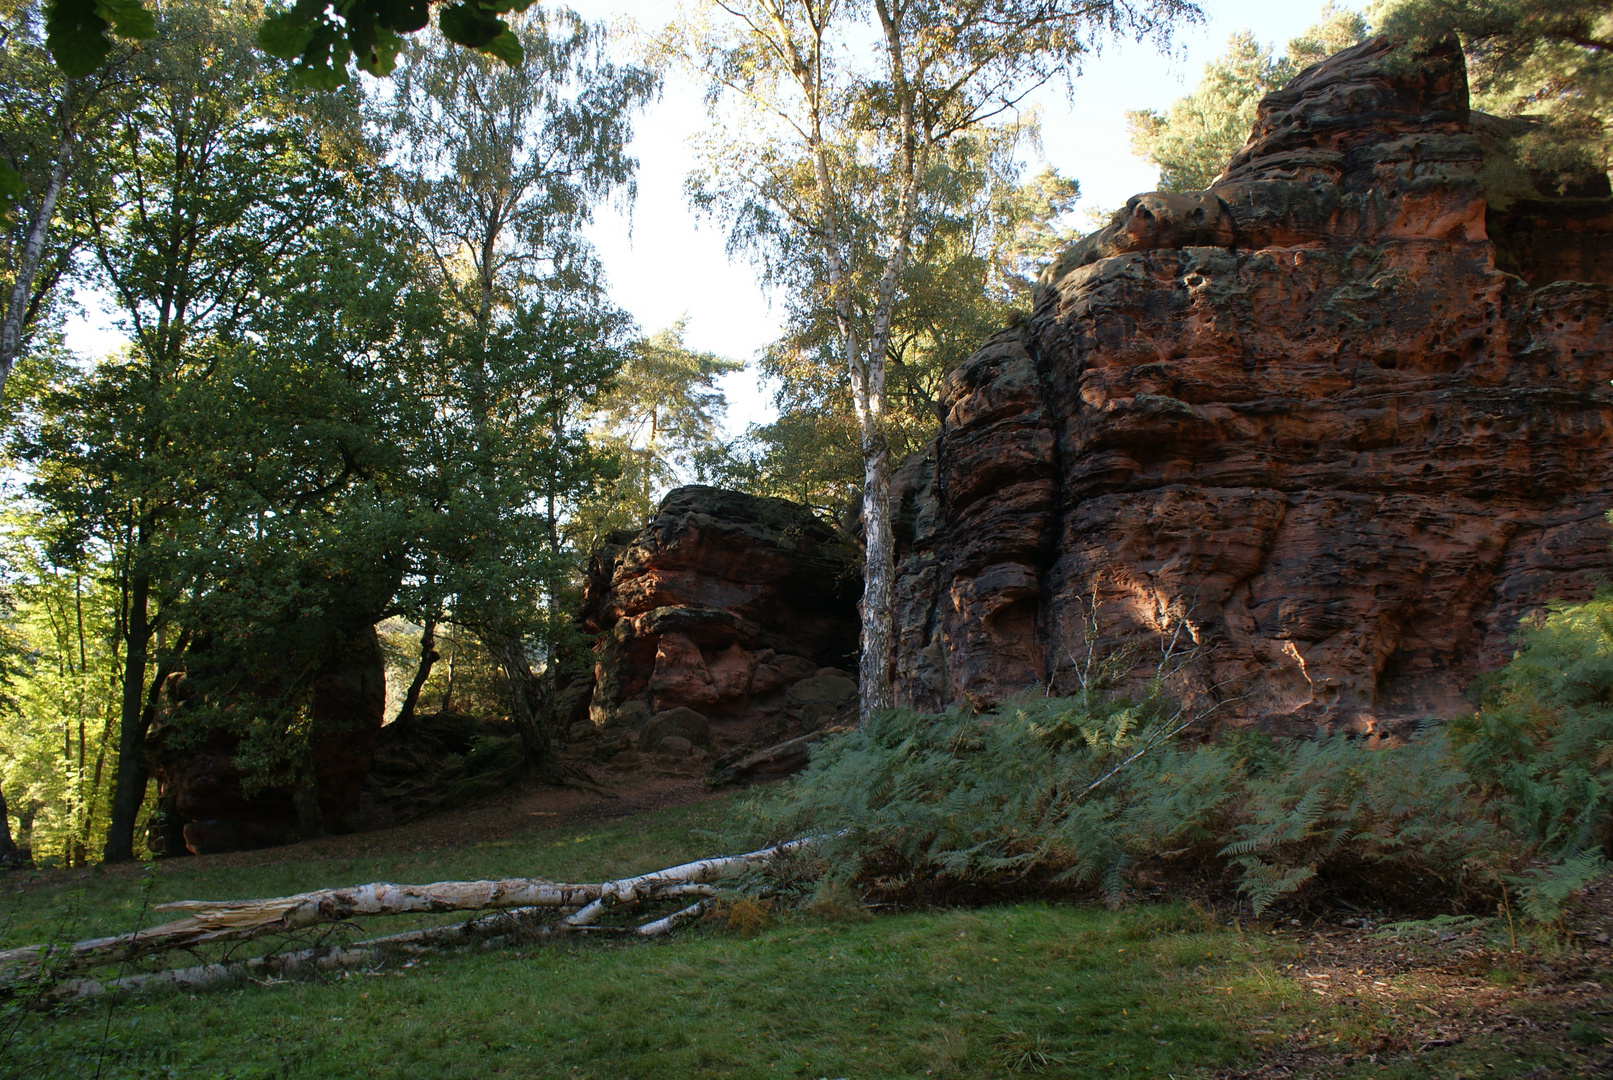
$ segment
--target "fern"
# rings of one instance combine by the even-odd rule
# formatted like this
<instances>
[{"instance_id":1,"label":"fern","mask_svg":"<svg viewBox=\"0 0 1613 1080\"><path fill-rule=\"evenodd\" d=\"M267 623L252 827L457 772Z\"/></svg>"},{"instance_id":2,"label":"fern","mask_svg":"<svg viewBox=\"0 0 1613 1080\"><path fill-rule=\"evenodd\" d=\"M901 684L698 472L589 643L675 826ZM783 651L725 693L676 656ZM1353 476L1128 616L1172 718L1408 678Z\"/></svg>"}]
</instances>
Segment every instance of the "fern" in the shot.
<instances>
[{"instance_id":1,"label":"fern","mask_svg":"<svg viewBox=\"0 0 1613 1080\"><path fill-rule=\"evenodd\" d=\"M1558 607L1524 637L1513 663L1485 682L1475 714L1419 734L1403 747L1377 751L1344 734L1284 742L1242 731L1209 743L1179 741L1181 709L1158 680L1141 697L1108 696L1090 684L1075 698L1022 697L982 717L955 711L938 717L894 710L821 744L808 771L790 786L754 796L748 818L757 842L810 834L824 838L810 857L812 875L900 898L968 890L1059 887L1117 900L1145 873L1189 876L1236 889L1257 912L1321 889L1365 890L1375 901L1488 903L1506 881L1518 884L1522 907L1531 918L1553 920L1573 893L1608 869L1602 858L1613 819L1613 596L1612 592L1587 605Z\"/></svg>"},{"instance_id":2,"label":"fern","mask_svg":"<svg viewBox=\"0 0 1613 1080\"><path fill-rule=\"evenodd\" d=\"M1607 875L1612 867L1599 851L1585 851L1548 866L1531 868L1526 876L1514 881L1521 886L1520 897L1525 914L1538 922L1553 922L1560 918L1569 899L1587 885Z\"/></svg>"}]
</instances>

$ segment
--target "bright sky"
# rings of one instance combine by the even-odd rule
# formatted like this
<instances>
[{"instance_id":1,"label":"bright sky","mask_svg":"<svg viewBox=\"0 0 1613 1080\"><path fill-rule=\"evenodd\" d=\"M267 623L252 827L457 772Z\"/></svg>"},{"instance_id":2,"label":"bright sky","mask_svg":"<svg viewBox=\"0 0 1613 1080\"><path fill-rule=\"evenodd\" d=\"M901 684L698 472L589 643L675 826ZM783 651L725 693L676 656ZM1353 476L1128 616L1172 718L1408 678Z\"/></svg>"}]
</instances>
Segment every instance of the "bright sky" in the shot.
<instances>
[{"instance_id":1,"label":"bright sky","mask_svg":"<svg viewBox=\"0 0 1613 1080\"><path fill-rule=\"evenodd\" d=\"M638 120L632 150L639 160L638 199L630 209L603 209L589 232L601 255L613 296L650 334L687 315L690 347L748 361L779 332L779 313L756 283L756 272L746 261L729 262L721 229L712 221L699 222L685 200L682 183L694 164L689 139L707 124L700 86L673 74L661 98ZM1080 183L1084 198L1078 210L1116 208L1132 195L1153 189L1158 173L1129 152L1124 113L1135 108L1162 109L1196 83L1205 62L1223 52L1229 35L1246 29L1279 48L1319 18L1322 0L1202 0L1205 22L1180 28L1169 56L1136 42L1113 43L1086 65L1070 101L1062 87L1046 88L1037 98L1044 115L1043 159ZM751 370L724 377L730 406L726 427L731 435L772 416L769 394ZM572 0L572 6L591 19L616 23L622 16L653 29L674 13L672 0ZM69 325L68 344L80 352L98 355L122 339L105 318L91 313Z\"/></svg>"},{"instance_id":2,"label":"bright sky","mask_svg":"<svg viewBox=\"0 0 1613 1080\"><path fill-rule=\"evenodd\" d=\"M590 233L603 258L614 297L651 333L687 314L689 346L749 361L778 334L780 313L756 284L756 272L746 261L729 262L721 229L714 221L697 222L683 195L684 178L695 164L688 140L707 123L699 85L672 75L659 102L637 123L633 150L640 162L638 199L630 214L604 212ZM1320 19L1322 0L1201 0L1205 22L1179 30L1169 57L1152 46L1129 41L1108 45L1077 79L1073 101L1061 86L1046 88L1037 98L1044 115L1043 160L1080 182L1083 198L1077 213L1094 207L1111 210L1158 183L1157 171L1130 153L1124 113L1139 108L1163 109L1197 83L1205 62L1223 53L1229 35L1245 29L1278 48ZM726 376L724 388L730 403L727 427L730 435L773 415L769 395L752 370ZM572 0L586 17L612 21L623 15L648 28L660 25L673 11L669 0Z\"/></svg>"}]
</instances>

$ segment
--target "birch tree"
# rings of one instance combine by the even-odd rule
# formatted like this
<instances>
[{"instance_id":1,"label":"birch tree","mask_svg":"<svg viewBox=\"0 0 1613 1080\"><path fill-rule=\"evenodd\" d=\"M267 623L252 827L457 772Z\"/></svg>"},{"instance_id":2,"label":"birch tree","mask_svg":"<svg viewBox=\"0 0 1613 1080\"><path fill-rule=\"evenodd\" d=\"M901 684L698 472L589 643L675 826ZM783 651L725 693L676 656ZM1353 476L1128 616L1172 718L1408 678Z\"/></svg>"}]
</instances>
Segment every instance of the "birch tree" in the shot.
<instances>
[{"instance_id":1,"label":"birch tree","mask_svg":"<svg viewBox=\"0 0 1613 1080\"><path fill-rule=\"evenodd\" d=\"M823 287L815 299L832 320L852 402L863 469L862 521L865 549L859 697L861 718L891 706L893 541L888 503L891 448L887 432L887 354L905 266L913 249L935 165L951 143L989 125L1014 124L1028 95L1051 80L1072 78L1090 51L1117 34L1166 40L1174 21L1197 16L1196 6L1180 0L709 0L697 13L687 14L669 33L666 46L708 81L715 133L705 148L730 182L691 185L695 200L726 216L734 246L755 252L770 277L790 258L821 260Z\"/></svg>"},{"instance_id":2,"label":"birch tree","mask_svg":"<svg viewBox=\"0 0 1613 1080\"><path fill-rule=\"evenodd\" d=\"M23 354L32 330L49 313L52 298L86 236L63 222L82 217L81 202L100 186L86 162L121 94L127 90L128 50L87 76L69 79L52 64L45 46L42 14L35 4L20 4L0 28L0 201L0 397L13 366Z\"/></svg>"}]
</instances>

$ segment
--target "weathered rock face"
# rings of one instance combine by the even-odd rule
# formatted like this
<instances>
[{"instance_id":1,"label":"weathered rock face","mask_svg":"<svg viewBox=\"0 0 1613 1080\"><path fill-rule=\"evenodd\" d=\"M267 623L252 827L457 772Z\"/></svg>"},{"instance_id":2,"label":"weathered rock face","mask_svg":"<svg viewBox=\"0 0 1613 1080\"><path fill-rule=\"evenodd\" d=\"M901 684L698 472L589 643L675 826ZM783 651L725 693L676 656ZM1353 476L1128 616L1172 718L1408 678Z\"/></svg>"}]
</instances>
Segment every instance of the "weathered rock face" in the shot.
<instances>
[{"instance_id":1,"label":"weathered rock face","mask_svg":"<svg viewBox=\"0 0 1613 1080\"><path fill-rule=\"evenodd\" d=\"M983 705L1039 681L1068 692L1074 664L1092 649L1153 640L1179 623L1196 643L1192 685L1231 719L1292 731L1320 722L1366 730L1454 710L1472 676L1505 660L1518 618L1553 597L1583 597L1613 566L1605 514L1613 503L1613 290L1604 285L1613 256L1604 203L1513 206L1510 261L1528 280L1497 270L1461 56L1454 48L1407 59L1380 38L1328 59L1264 101L1252 136L1209 192L1134 198L1110 227L1074 246L1045 278L1028 324L991 340L945 383L943 429L930 454L905 464L893 484L902 554L898 587L898 700L929 710L959 699ZM1550 212L1557 232L1530 245L1516 215ZM1096 641L1083 629L1096 603Z\"/></svg>"},{"instance_id":2,"label":"weathered rock face","mask_svg":"<svg viewBox=\"0 0 1613 1080\"><path fill-rule=\"evenodd\" d=\"M626 759L657 750L701 757L739 746L776 742L828 722L854 702L856 685L839 669L855 666L858 635L856 604L861 589L858 552L833 529L796 504L702 486L684 486L668 494L654 520L636 536L619 536L594 558L585 591L581 622L600 637L589 716L593 726L604 733L601 754L622 753Z\"/></svg>"},{"instance_id":3,"label":"weathered rock face","mask_svg":"<svg viewBox=\"0 0 1613 1080\"><path fill-rule=\"evenodd\" d=\"M147 742L163 815L153 826L152 847L170 854L203 854L266 847L326 830L345 831L358 827L360 799L385 712L385 675L383 658L373 626L354 633L324 665L311 689L309 751L313 782L305 791L278 785L247 794L246 775L236 762L241 739L218 727L198 732L182 724L156 723ZM185 711L184 680L175 678L165 694L169 710ZM250 697L243 694L230 708L253 708Z\"/></svg>"},{"instance_id":4,"label":"weathered rock face","mask_svg":"<svg viewBox=\"0 0 1613 1080\"><path fill-rule=\"evenodd\" d=\"M525 774L526 761L517 729L508 720L440 712L416 713L380 728L364 789L361 828L384 827L413 820L441 810L453 809L508 788Z\"/></svg>"}]
</instances>

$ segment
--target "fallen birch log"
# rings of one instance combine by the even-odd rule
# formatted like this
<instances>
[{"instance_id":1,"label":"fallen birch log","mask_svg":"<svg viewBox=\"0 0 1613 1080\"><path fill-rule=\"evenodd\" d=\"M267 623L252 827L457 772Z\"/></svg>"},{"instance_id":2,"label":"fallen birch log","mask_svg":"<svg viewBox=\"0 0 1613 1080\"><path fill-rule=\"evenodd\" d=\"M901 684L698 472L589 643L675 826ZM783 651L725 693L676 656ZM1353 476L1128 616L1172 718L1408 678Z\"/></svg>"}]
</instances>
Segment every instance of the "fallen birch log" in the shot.
<instances>
[{"instance_id":1,"label":"fallen birch log","mask_svg":"<svg viewBox=\"0 0 1613 1080\"><path fill-rule=\"evenodd\" d=\"M427 954L457 947L497 948L513 939L520 941L548 939L573 928L534 921L550 909L531 907L497 912L461 923L406 932L340 946L322 946L225 963L214 963L106 979L78 978L65 980L47 989L44 1000L59 1002L118 993L169 990L191 993L242 983L311 978L326 974L375 968L390 957ZM592 930L611 929L641 937L658 937L702 915L710 900L703 899L666 916L635 927L621 928L581 927ZM714 896L717 890L710 885L691 885L682 895L705 889L705 895Z\"/></svg>"},{"instance_id":2,"label":"fallen birch log","mask_svg":"<svg viewBox=\"0 0 1613 1080\"><path fill-rule=\"evenodd\" d=\"M641 875L602 883L568 884L531 879L398 885L383 883L308 892L287 897L231 901L181 901L157 905L157 909L188 912L181 919L130 934L79 941L65 948L40 945L0 951L0 988L33 975L47 964L62 972L130 960L160 952L217 942L246 940L267 934L290 932L361 917L499 909L571 911L555 930L589 930L609 908L645 901L690 896L711 897L713 883L738 876L812 842L799 840L744 854L704 859ZM637 928L637 932L652 937L703 911L704 899L678 913Z\"/></svg>"},{"instance_id":3,"label":"fallen birch log","mask_svg":"<svg viewBox=\"0 0 1613 1080\"><path fill-rule=\"evenodd\" d=\"M454 947L495 947L517 936L523 940L549 937L556 933L553 926L533 921L550 909L533 907L498 911L461 923L415 930L345 945L319 946L225 963L214 963L106 979L79 978L66 980L45 991L45 1000L58 1001L99 996L106 993L166 989L193 992L246 981L260 982L313 977L321 974L374 967L390 956L423 954Z\"/></svg>"}]
</instances>

